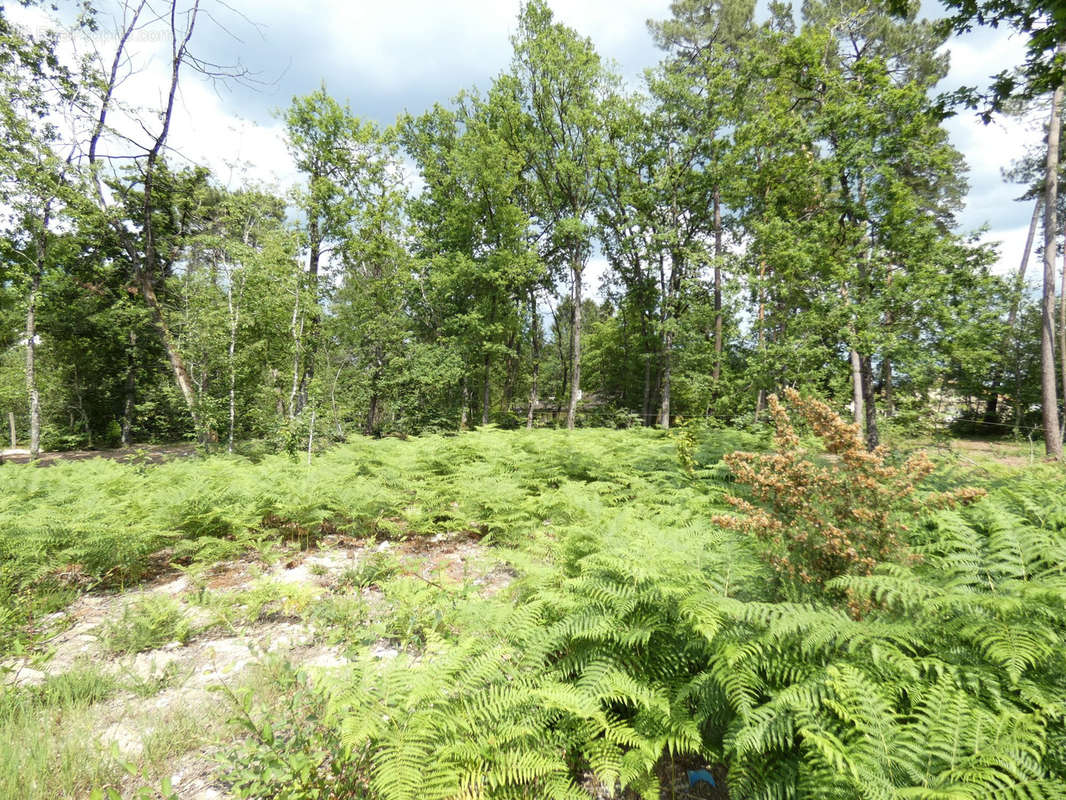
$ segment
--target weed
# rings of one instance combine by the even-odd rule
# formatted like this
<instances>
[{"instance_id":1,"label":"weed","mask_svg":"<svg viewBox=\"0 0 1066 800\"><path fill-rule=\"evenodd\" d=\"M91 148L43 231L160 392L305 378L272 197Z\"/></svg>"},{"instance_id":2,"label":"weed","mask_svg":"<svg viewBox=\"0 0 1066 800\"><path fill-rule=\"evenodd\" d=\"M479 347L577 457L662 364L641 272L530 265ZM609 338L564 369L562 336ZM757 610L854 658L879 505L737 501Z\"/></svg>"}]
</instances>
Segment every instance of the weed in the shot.
<instances>
[{"instance_id":1,"label":"weed","mask_svg":"<svg viewBox=\"0 0 1066 800\"><path fill-rule=\"evenodd\" d=\"M341 587L350 588L363 588L379 585L399 573L401 569L399 561L387 551L369 553L357 566L345 569L338 577L338 583Z\"/></svg>"},{"instance_id":2,"label":"weed","mask_svg":"<svg viewBox=\"0 0 1066 800\"><path fill-rule=\"evenodd\" d=\"M186 643L192 634L191 628L179 603L172 598L159 595L150 595L124 606L121 617L104 623L100 638L106 650L117 653L136 653L156 649L171 642Z\"/></svg>"}]
</instances>

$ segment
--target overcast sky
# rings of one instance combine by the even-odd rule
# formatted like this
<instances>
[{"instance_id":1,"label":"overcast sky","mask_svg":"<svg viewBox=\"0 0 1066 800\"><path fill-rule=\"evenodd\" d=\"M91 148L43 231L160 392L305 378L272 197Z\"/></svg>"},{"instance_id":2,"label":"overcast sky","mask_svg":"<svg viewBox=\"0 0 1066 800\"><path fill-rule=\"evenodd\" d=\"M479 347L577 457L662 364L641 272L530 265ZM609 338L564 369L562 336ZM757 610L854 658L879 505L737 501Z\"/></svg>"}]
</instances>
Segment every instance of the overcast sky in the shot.
<instances>
[{"instance_id":1,"label":"overcast sky","mask_svg":"<svg viewBox=\"0 0 1066 800\"><path fill-rule=\"evenodd\" d=\"M197 56L216 63L242 62L263 83L258 88L213 86L190 73L185 76L170 141L174 148L191 160L208 165L222 180L236 185L249 178L286 187L295 179L275 112L324 83L332 95L349 103L354 113L389 125L400 111L418 112L437 102L447 102L463 88L484 87L510 62L510 42L521 0L306 0L298 4L280 0L231 0L228 10L207 1L213 19L201 18L192 50ZM959 223L962 233L988 226L984 240L1002 240L1001 270L1017 268L1032 207L1013 201L1021 189L1003 182L1000 171L1041 135L1033 124L998 121L986 126L967 112L947 123L953 140L969 166L970 193ZM614 61L622 74L633 82L661 57L646 29L646 20L668 17L670 0L550 0L558 18L592 39L602 55ZM950 41L952 71L941 88L985 84L989 75L1022 62L1025 41L1006 30L985 30ZM145 32L132 43L134 74L123 91L148 107L158 102L170 46ZM108 49L108 25L105 19L98 34L80 44ZM38 13L11 6L4 12L35 25ZM937 5L927 1L926 10L936 14Z\"/></svg>"}]
</instances>

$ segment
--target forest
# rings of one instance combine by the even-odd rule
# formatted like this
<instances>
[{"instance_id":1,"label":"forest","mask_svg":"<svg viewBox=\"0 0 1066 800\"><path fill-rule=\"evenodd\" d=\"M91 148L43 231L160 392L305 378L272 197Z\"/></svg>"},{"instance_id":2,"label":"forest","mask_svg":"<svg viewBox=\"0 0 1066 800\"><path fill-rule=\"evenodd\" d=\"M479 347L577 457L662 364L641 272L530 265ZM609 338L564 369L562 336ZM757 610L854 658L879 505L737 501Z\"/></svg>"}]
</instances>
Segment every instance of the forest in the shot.
<instances>
[{"instance_id":1,"label":"forest","mask_svg":"<svg viewBox=\"0 0 1066 800\"><path fill-rule=\"evenodd\" d=\"M321 87L279 110L300 182L290 190L220 177L168 150L167 137L183 73L240 82L242 73L193 59L195 7L161 20L144 3L127 6L112 50L72 65L56 34L28 33L5 21L4 206L6 213L0 293L0 410L17 445L32 452L191 440L225 451L254 440L275 451L362 434L416 434L475 426L669 426L696 417L745 426L764 418L766 395L787 385L849 406L873 447L884 425L926 433L957 428L1040 439L1057 403L1064 309L1056 286L1060 220L1058 149L1019 153L1011 179L1034 206L1031 247L1016 274L996 274L994 250L956 227L966 188L965 163L945 133L945 119L968 111L965 91L948 97L934 88L948 71L947 26L916 18L917 8L806 1L800 13L775 2L760 20L751 1L673 3L673 17L649 24L663 57L638 88L621 81L587 38L557 22L543 2L522 6L509 69L386 127L364 118ZM140 108L125 96L127 40L162 25L172 61L159 108ZM1040 71L1013 89L971 90L967 102L988 114L1040 114L1049 142L1060 142L1062 98L1042 91ZM1030 249L1051 265L1042 295L1027 272ZM1057 409L1047 437L1049 454L1061 452Z\"/></svg>"},{"instance_id":2,"label":"forest","mask_svg":"<svg viewBox=\"0 0 1066 800\"><path fill-rule=\"evenodd\" d=\"M221 64L198 47L236 6L213 0L23 3L0 7L0 419L6 447L0 451L0 799L54 800L1066 800L1066 476L1062 462L1066 380L1066 199L1061 128L1066 112L1066 10L1044 0L943 0L933 13L911 0L676 0L646 27L659 61L635 82L542 0L520 3L504 69L384 123L330 93L330 76L276 111L296 182L269 185L240 165L213 172L174 144L192 84L247 91L259 80L239 57ZM1021 262L1007 265L982 232L963 230L968 168L948 129L955 117L1037 120L1041 135L1014 155L1002 202L1024 201L1029 224ZM979 85L942 89L956 38L991 29L1011 30L1025 58ZM132 52L147 40L164 55L149 91Z\"/></svg>"}]
</instances>

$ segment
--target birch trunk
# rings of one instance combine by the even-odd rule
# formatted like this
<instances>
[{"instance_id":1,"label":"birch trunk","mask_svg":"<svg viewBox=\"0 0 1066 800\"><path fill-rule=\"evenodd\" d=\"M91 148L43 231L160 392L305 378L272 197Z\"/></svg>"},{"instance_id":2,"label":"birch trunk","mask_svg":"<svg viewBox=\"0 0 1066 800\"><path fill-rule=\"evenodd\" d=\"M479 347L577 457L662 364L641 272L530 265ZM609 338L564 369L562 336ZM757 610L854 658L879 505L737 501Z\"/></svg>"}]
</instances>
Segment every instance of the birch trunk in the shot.
<instances>
[{"instance_id":1,"label":"birch trunk","mask_svg":"<svg viewBox=\"0 0 1066 800\"><path fill-rule=\"evenodd\" d=\"M1059 86L1053 93L1048 133L1045 182L1045 235L1042 307L1041 363L1042 412L1046 455L1061 461L1063 449L1059 423L1054 340L1055 314L1054 300L1056 285L1055 267L1057 220L1057 193L1060 132L1060 115L1063 97L1063 87ZM1066 52L1066 45L1059 45L1059 53Z\"/></svg>"},{"instance_id":2,"label":"birch trunk","mask_svg":"<svg viewBox=\"0 0 1066 800\"><path fill-rule=\"evenodd\" d=\"M573 430L575 426L577 407L580 397L581 326L582 320L582 266L575 255L571 265L572 285L571 339L571 359L570 394L567 415L567 430Z\"/></svg>"}]
</instances>

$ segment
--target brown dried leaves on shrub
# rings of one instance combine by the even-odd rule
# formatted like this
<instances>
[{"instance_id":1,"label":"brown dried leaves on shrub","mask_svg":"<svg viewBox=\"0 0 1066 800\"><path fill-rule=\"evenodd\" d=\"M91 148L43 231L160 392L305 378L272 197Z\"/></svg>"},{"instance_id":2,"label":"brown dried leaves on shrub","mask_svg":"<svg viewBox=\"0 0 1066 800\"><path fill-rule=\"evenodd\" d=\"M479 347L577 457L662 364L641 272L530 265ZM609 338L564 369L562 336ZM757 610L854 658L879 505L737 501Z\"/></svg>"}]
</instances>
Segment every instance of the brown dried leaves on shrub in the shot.
<instances>
[{"instance_id":1,"label":"brown dried leaves on shrub","mask_svg":"<svg viewBox=\"0 0 1066 800\"><path fill-rule=\"evenodd\" d=\"M801 396L794 389L785 389L786 401L810 426L815 436L822 440L828 457L816 460L803 449L788 412L775 395L770 395L769 404L775 426L774 452L767 454L736 452L724 457L739 483L749 486L754 503L731 495L728 500L741 515L718 515L713 519L718 525L751 534L768 545L767 558L776 570L803 583L820 586L843 574L869 574L880 561L904 562L911 559L904 537L908 524L925 511L973 501L984 495L983 489L965 488L942 494L920 493L917 487L935 468L924 452L917 453L898 466L887 463L888 451L883 445L872 451L866 450L858 426L845 421L825 403Z\"/></svg>"}]
</instances>

